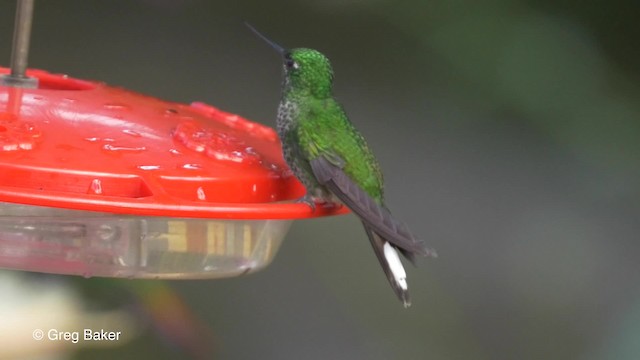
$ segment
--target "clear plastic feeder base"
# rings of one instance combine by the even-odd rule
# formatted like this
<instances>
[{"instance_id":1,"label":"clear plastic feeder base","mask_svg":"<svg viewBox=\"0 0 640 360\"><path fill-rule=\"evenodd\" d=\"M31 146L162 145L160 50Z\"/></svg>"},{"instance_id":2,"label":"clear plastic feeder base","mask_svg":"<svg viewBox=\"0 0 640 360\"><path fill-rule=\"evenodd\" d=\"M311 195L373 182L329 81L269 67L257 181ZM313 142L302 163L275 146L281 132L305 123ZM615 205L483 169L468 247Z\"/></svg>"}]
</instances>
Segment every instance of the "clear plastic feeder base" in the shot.
<instances>
[{"instance_id":1,"label":"clear plastic feeder base","mask_svg":"<svg viewBox=\"0 0 640 360\"><path fill-rule=\"evenodd\" d=\"M12 204L0 202L0 267L31 271L86 276L159 279L196 279L232 277L262 269L272 261L290 225L291 220L219 220L132 216Z\"/></svg>"}]
</instances>

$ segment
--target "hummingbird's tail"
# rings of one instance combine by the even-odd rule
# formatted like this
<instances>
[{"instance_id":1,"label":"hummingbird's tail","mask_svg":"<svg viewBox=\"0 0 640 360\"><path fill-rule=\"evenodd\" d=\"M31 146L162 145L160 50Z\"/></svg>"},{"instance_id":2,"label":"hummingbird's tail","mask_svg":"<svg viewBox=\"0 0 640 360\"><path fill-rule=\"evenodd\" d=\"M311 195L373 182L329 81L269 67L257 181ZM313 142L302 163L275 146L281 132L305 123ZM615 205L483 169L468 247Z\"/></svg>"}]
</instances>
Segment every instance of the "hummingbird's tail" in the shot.
<instances>
[{"instance_id":1,"label":"hummingbird's tail","mask_svg":"<svg viewBox=\"0 0 640 360\"><path fill-rule=\"evenodd\" d=\"M406 279L406 273L398 255L397 248L374 232L372 228L362 221L364 228L383 270L387 276L388 280L397 296L402 301L405 308L409 307L411 303L408 291L408 285Z\"/></svg>"},{"instance_id":2,"label":"hummingbird's tail","mask_svg":"<svg viewBox=\"0 0 640 360\"><path fill-rule=\"evenodd\" d=\"M437 257L435 251L426 247L423 241L415 238L406 225L396 219L384 205L371 197L343 171L344 161L337 156L322 155L310 160L312 170L319 183L328 189L360 218L380 263L397 295L407 308L410 304L405 271L400 260L398 250L414 264L416 255Z\"/></svg>"}]
</instances>

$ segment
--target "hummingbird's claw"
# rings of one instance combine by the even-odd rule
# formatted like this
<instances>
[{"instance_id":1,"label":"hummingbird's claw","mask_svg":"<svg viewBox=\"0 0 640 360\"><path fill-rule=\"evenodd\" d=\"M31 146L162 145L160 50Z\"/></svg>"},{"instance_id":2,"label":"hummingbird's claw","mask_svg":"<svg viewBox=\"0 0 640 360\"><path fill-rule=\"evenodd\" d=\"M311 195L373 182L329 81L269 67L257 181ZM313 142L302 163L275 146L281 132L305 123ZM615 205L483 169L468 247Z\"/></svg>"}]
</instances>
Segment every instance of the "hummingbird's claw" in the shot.
<instances>
[{"instance_id":1,"label":"hummingbird's claw","mask_svg":"<svg viewBox=\"0 0 640 360\"><path fill-rule=\"evenodd\" d=\"M314 200L312 196L308 194L304 196L296 201L296 203L303 203L309 206L312 212L315 212L316 208L316 205Z\"/></svg>"}]
</instances>

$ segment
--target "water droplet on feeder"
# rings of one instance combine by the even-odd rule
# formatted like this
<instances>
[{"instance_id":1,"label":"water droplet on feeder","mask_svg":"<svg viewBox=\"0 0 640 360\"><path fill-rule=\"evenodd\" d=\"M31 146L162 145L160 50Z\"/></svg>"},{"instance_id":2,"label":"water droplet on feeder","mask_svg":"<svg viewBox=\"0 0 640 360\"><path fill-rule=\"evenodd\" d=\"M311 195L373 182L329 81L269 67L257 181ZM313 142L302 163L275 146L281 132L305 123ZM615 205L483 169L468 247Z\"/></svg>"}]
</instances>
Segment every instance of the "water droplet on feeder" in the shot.
<instances>
[{"instance_id":1,"label":"water droplet on feeder","mask_svg":"<svg viewBox=\"0 0 640 360\"><path fill-rule=\"evenodd\" d=\"M184 164L181 166L183 169L192 170L197 170L202 168L202 165L198 164Z\"/></svg>"},{"instance_id":2,"label":"water droplet on feeder","mask_svg":"<svg viewBox=\"0 0 640 360\"><path fill-rule=\"evenodd\" d=\"M158 165L140 165L136 168L147 171L154 170L158 170L162 168Z\"/></svg>"},{"instance_id":3,"label":"water droplet on feeder","mask_svg":"<svg viewBox=\"0 0 640 360\"><path fill-rule=\"evenodd\" d=\"M206 195L204 190L203 187L198 187L197 190L197 198L202 201L206 200Z\"/></svg>"},{"instance_id":4,"label":"water droplet on feeder","mask_svg":"<svg viewBox=\"0 0 640 360\"><path fill-rule=\"evenodd\" d=\"M105 109L112 110L117 110L121 111L126 110L130 110L130 108L128 105L121 103L117 103L113 102L115 103L107 103L103 105Z\"/></svg>"},{"instance_id":5,"label":"water droplet on feeder","mask_svg":"<svg viewBox=\"0 0 640 360\"><path fill-rule=\"evenodd\" d=\"M100 179L93 179L89 187L88 193L91 194L102 195L103 193L102 187L102 183Z\"/></svg>"},{"instance_id":6,"label":"water droplet on feeder","mask_svg":"<svg viewBox=\"0 0 640 360\"><path fill-rule=\"evenodd\" d=\"M146 147L143 146L139 147L117 146L110 144L106 144L102 146L102 149L109 152L119 152L136 153L140 153L146 151Z\"/></svg>"},{"instance_id":7,"label":"water droplet on feeder","mask_svg":"<svg viewBox=\"0 0 640 360\"><path fill-rule=\"evenodd\" d=\"M124 129L121 131L125 134L129 135L133 137L141 137L142 135L138 132L134 130L128 129Z\"/></svg>"}]
</instances>

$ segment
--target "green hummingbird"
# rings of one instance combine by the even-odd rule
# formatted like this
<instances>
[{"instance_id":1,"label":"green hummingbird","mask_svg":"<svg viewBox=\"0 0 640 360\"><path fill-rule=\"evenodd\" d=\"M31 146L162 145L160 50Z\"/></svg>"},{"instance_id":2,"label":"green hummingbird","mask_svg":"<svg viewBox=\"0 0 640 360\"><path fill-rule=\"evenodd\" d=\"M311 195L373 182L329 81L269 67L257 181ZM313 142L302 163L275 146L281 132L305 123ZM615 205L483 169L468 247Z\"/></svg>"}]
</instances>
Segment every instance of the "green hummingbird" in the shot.
<instances>
[{"instance_id":1,"label":"green hummingbird","mask_svg":"<svg viewBox=\"0 0 640 360\"><path fill-rule=\"evenodd\" d=\"M283 155L288 166L305 187L308 193L300 200L315 210L315 202L326 205L341 202L360 218L377 257L394 291L406 308L410 305L406 273L398 255L398 251L414 264L416 256L436 256L435 251L427 248L422 241L416 239L407 226L393 217L385 205L383 176L379 164L363 137L353 125L340 104L332 96L333 70L328 58L316 50L305 48L286 49L269 39L249 24L245 23L252 31L280 53L283 59L284 74L281 99L277 114L276 129L282 143Z\"/></svg>"}]
</instances>

